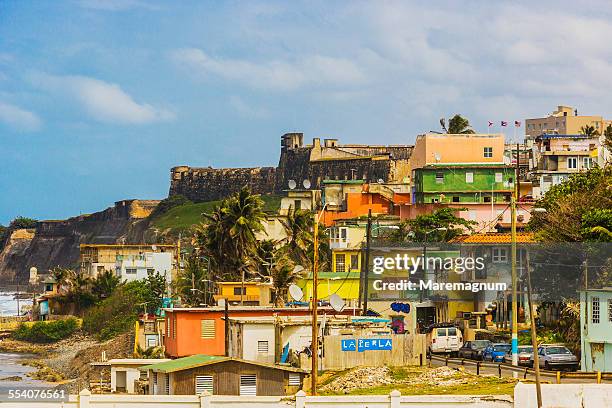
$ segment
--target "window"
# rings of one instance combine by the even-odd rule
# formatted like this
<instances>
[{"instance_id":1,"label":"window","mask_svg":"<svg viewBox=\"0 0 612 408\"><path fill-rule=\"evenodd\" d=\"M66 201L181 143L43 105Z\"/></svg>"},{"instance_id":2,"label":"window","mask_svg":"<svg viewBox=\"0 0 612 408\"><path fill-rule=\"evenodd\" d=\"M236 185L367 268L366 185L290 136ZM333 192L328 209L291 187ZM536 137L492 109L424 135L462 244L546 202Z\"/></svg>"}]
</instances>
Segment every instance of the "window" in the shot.
<instances>
[{"instance_id":1,"label":"window","mask_svg":"<svg viewBox=\"0 0 612 408\"><path fill-rule=\"evenodd\" d=\"M301 379L299 374L295 373L289 373L288 381L288 385L291 386L300 386L301 384Z\"/></svg>"},{"instance_id":2,"label":"window","mask_svg":"<svg viewBox=\"0 0 612 408\"><path fill-rule=\"evenodd\" d=\"M164 383L165 389L165 393L166 395L170 395L170 377L169 373L166 373L165 376L165 385Z\"/></svg>"},{"instance_id":3,"label":"window","mask_svg":"<svg viewBox=\"0 0 612 408\"><path fill-rule=\"evenodd\" d=\"M492 262L495 263L506 263L508 259L507 253L507 249L505 248L493 248L492 251Z\"/></svg>"},{"instance_id":4,"label":"window","mask_svg":"<svg viewBox=\"0 0 612 408\"><path fill-rule=\"evenodd\" d=\"M176 338L177 330L177 320L176 315L172 320L172 337L175 338Z\"/></svg>"},{"instance_id":5,"label":"window","mask_svg":"<svg viewBox=\"0 0 612 408\"><path fill-rule=\"evenodd\" d=\"M345 268L345 254L337 254L335 255L336 265L336 272L338 272L342 273L346 271Z\"/></svg>"},{"instance_id":6,"label":"window","mask_svg":"<svg viewBox=\"0 0 612 408\"><path fill-rule=\"evenodd\" d=\"M496 172L495 175L495 181L496 183L500 183L503 182L503 175L502 173Z\"/></svg>"},{"instance_id":7,"label":"window","mask_svg":"<svg viewBox=\"0 0 612 408\"><path fill-rule=\"evenodd\" d=\"M583 157L583 169L590 169L591 165L591 159L588 157Z\"/></svg>"},{"instance_id":8,"label":"window","mask_svg":"<svg viewBox=\"0 0 612 408\"><path fill-rule=\"evenodd\" d=\"M294 209L297 210L301 210L301 200L294 200Z\"/></svg>"},{"instance_id":9,"label":"window","mask_svg":"<svg viewBox=\"0 0 612 408\"><path fill-rule=\"evenodd\" d=\"M155 372L153 374L153 384L156 385L158 384L158 374L159 373Z\"/></svg>"},{"instance_id":10,"label":"window","mask_svg":"<svg viewBox=\"0 0 612 408\"><path fill-rule=\"evenodd\" d=\"M171 318L172 317L168 316L166 318L166 336L171 338Z\"/></svg>"},{"instance_id":11,"label":"window","mask_svg":"<svg viewBox=\"0 0 612 408\"><path fill-rule=\"evenodd\" d=\"M135 268L125 268L126 275L127 274L135 274L137 273L137 269Z\"/></svg>"},{"instance_id":12,"label":"window","mask_svg":"<svg viewBox=\"0 0 612 408\"><path fill-rule=\"evenodd\" d=\"M351 270L359 270L359 255L355 254L351 254Z\"/></svg>"},{"instance_id":13,"label":"window","mask_svg":"<svg viewBox=\"0 0 612 408\"><path fill-rule=\"evenodd\" d=\"M205 319L201 320L201 338L204 339L214 339L215 337L215 320L211 319Z\"/></svg>"},{"instance_id":14,"label":"window","mask_svg":"<svg viewBox=\"0 0 612 408\"><path fill-rule=\"evenodd\" d=\"M473 172L466 172L465 176L466 180L466 183L473 183L473 176L474 176Z\"/></svg>"},{"instance_id":15,"label":"window","mask_svg":"<svg viewBox=\"0 0 612 408\"><path fill-rule=\"evenodd\" d=\"M153 275L155 273L155 269L151 268L147 268L147 275Z\"/></svg>"},{"instance_id":16,"label":"window","mask_svg":"<svg viewBox=\"0 0 612 408\"><path fill-rule=\"evenodd\" d=\"M450 336L456 336L457 334L456 328L448 328L447 335Z\"/></svg>"},{"instance_id":17,"label":"window","mask_svg":"<svg viewBox=\"0 0 612 408\"><path fill-rule=\"evenodd\" d=\"M578 167L578 162L577 157L568 157L567 160L567 168L570 169L577 169Z\"/></svg>"},{"instance_id":18,"label":"window","mask_svg":"<svg viewBox=\"0 0 612 408\"><path fill-rule=\"evenodd\" d=\"M600 323L600 298L598 297L593 297L592 300L592 323L596 324Z\"/></svg>"},{"instance_id":19,"label":"window","mask_svg":"<svg viewBox=\"0 0 612 408\"><path fill-rule=\"evenodd\" d=\"M269 347L268 346L268 341L264 341L258 341L257 348L257 352L260 354L268 354Z\"/></svg>"},{"instance_id":20,"label":"window","mask_svg":"<svg viewBox=\"0 0 612 408\"><path fill-rule=\"evenodd\" d=\"M195 390L196 394L201 394L205 391L213 395L213 377L208 375L196 375L195 380Z\"/></svg>"},{"instance_id":21,"label":"window","mask_svg":"<svg viewBox=\"0 0 612 408\"><path fill-rule=\"evenodd\" d=\"M458 196L453 196L452 198L452 202L456 203L460 202L460 197Z\"/></svg>"},{"instance_id":22,"label":"window","mask_svg":"<svg viewBox=\"0 0 612 408\"><path fill-rule=\"evenodd\" d=\"M345 242L347 239L347 228L340 228L340 238L342 242Z\"/></svg>"},{"instance_id":23,"label":"window","mask_svg":"<svg viewBox=\"0 0 612 408\"><path fill-rule=\"evenodd\" d=\"M485 203L490 203L491 201L491 196L485 196L484 195L483 200Z\"/></svg>"},{"instance_id":24,"label":"window","mask_svg":"<svg viewBox=\"0 0 612 408\"><path fill-rule=\"evenodd\" d=\"M238 286L240 287L234 287L233 289L234 295L246 295L246 287Z\"/></svg>"},{"instance_id":25,"label":"window","mask_svg":"<svg viewBox=\"0 0 612 408\"><path fill-rule=\"evenodd\" d=\"M492 158L493 156L493 147L484 147L483 154L484 158Z\"/></svg>"},{"instance_id":26,"label":"window","mask_svg":"<svg viewBox=\"0 0 612 408\"><path fill-rule=\"evenodd\" d=\"M257 396L257 381L256 374L247 374L245 375L240 375L240 390L239 395L242 396L244 395L249 396Z\"/></svg>"},{"instance_id":27,"label":"window","mask_svg":"<svg viewBox=\"0 0 612 408\"><path fill-rule=\"evenodd\" d=\"M612 322L612 299L608 299L608 318L609 322Z\"/></svg>"},{"instance_id":28,"label":"window","mask_svg":"<svg viewBox=\"0 0 612 408\"><path fill-rule=\"evenodd\" d=\"M435 176L436 178L436 183L438 184L442 184L444 181L444 174L441 172L437 172Z\"/></svg>"}]
</instances>

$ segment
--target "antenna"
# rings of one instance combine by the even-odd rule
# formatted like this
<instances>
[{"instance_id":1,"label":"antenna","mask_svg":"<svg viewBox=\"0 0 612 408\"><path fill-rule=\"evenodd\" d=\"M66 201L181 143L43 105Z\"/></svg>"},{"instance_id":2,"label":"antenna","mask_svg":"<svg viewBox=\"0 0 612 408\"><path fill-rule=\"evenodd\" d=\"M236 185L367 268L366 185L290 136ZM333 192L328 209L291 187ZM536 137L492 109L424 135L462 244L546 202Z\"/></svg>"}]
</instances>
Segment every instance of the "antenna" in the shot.
<instances>
[{"instance_id":1,"label":"antenna","mask_svg":"<svg viewBox=\"0 0 612 408\"><path fill-rule=\"evenodd\" d=\"M338 294L334 293L329 297L329 301L331 306L335 311L340 312L342 311L345 305L345 302Z\"/></svg>"},{"instance_id":2,"label":"antenna","mask_svg":"<svg viewBox=\"0 0 612 408\"><path fill-rule=\"evenodd\" d=\"M309 188L310 190L311 184L310 180L306 179L302 181L304 182L302 183L304 188L308 190Z\"/></svg>"},{"instance_id":3,"label":"antenna","mask_svg":"<svg viewBox=\"0 0 612 408\"><path fill-rule=\"evenodd\" d=\"M297 184L295 181L296 180L290 179L288 182L288 186L290 190L292 190L296 188Z\"/></svg>"},{"instance_id":4,"label":"antenna","mask_svg":"<svg viewBox=\"0 0 612 408\"><path fill-rule=\"evenodd\" d=\"M302 289L298 286L294 284L293 284L289 286L288 291L291 297L296 301L300 301L303 297L303 293Z\"/></svg>"}]
</instances>

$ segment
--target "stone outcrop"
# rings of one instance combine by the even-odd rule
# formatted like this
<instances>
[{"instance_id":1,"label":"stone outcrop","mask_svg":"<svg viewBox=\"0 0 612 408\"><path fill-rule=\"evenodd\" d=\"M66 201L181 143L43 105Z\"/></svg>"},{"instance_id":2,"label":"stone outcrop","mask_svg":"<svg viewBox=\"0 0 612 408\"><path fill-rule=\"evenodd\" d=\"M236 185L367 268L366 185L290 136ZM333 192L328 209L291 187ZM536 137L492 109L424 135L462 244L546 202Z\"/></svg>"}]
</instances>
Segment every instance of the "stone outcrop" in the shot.
<instances>
[{"instance_id":1,"label":"stone outcrop","mask_svg":"<svg viewBox=\"0 0 612 408\"><path fill-rule=\"evenodd\" d=\"M408 162L414 146L406 145L391 146L375 145L339 145L337 139L326 139L322 142L316 137L311 145L303 145L303 133L289 133L282 136L279 162L277 167L238 168L215 169L211 168L195 168L187 166L179 166L171 169L171 181L169 195L182 195L193 201L206 201L222 199L237 191L244 186L248 186L256 194L274 194L288 189L290 179L294 180L300 189L304 180L308 180L312 188L319 188L324 180L340 180L361 179L370 181L405 182L410 173Z\"/></svg>"},{"instance_id":2,"label":"stone outcrop","mask_svg":"<svg viewBox=\"0 0 612 408\"><path fill-rule=\"evenodd\" d=\"M116 202L114 206L103 211L62 220L52 220L38 221L34 229L11 231L0 252L0 280L3 284L24 283L28 281L30 268L34 266L38 269L39 274L47 273L52 267L59 266L73 268L78 267L79 251L79 244L94 243L102 244L128 242L144 242L144 234L147 226L145 219L160 201L154 200L125 200Z\"/></svg>"}]
</instances>

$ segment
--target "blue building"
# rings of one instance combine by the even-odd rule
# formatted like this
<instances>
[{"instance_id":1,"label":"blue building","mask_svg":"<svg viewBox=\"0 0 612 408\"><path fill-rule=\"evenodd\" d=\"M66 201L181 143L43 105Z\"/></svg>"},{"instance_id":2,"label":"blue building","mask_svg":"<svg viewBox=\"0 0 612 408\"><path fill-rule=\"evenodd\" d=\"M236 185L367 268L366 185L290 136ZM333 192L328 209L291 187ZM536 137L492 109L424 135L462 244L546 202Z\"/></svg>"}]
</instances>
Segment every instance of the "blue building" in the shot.
<instances>
[{"instance_id":1,"label":"blue building","mask_svg":"<svg viewBox=\"0 0 612 408\"><path fill-rule=\"evenodd\" d=\"M590 289L580 292L580 309L581 345L581 367L582 371L593 371L612 372L612 287L601 289Z\"/></svg>"}]
</instances>

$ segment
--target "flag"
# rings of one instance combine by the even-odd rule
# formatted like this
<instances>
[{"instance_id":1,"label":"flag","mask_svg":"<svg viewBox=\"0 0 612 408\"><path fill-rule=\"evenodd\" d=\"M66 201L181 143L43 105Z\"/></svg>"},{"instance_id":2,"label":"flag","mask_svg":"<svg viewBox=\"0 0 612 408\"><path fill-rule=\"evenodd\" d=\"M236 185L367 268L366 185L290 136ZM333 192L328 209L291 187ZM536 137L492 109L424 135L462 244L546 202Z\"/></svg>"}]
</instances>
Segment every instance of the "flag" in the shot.
<instances>
[{"instance_id":1,"label":"flag","mask_svg":"<svg viewBox=\"0 0 612 408\"><path fill-rule=\"evenodd\" d=\"M491 121L488 121L488 127L494 126L492 125L495 124Z\"/></svg>"},{"instance_id":2,"label":"flag","mask_svg":"<svg viewBox=\"0 0 612 408\"><path fill-rule=\"evenodd\" d=\"M514 123L515 127L519 127L521 126L521 122L520 121L516 121L515 119Z\"/></svg>"},{"instance_id":3,"label":"flag","mask_svg":"<svg viewBox=\"0 0 612 408\"><path fill-rule=\"evenodd\" d=\"M509 124L505 121L501 121L501 126L503 127L505 127Z\"/></svg>"}]
</instances>

